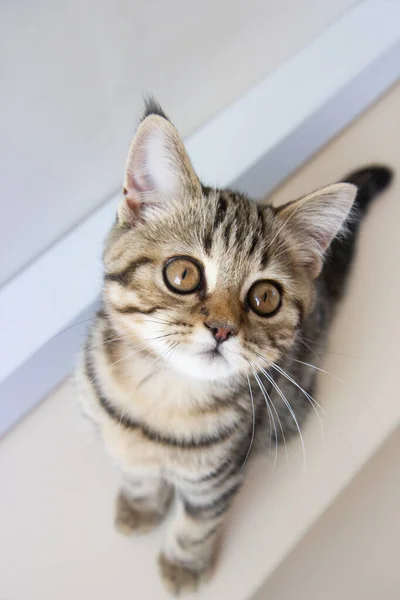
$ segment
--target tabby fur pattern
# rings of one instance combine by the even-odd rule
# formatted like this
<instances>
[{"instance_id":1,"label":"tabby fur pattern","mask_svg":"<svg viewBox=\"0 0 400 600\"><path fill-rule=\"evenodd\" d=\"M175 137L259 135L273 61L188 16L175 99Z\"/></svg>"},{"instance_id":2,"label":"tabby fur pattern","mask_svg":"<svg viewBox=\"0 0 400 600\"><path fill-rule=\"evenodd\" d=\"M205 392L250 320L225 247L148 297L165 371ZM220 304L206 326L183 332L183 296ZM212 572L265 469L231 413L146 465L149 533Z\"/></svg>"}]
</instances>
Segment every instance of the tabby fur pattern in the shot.
<instances>
[{"instance_id":1,"label":"tabby fur pattern","mask_svg":"<svg viewBox=\"0 0 400 600\"><path fill-rule=\"evenodd\" d=\"M298 432L313 404L315 371L302 363L315 363L315 346L322 349L336 304L342 295L352 259L359 223L371 199L388 185L392 174L386 167L372 166L355 172L342 183L333 184L279 208L258 203L233 190L204 187L195 173L176 129L155 102L150 100L128 154L123 195L116 220L105 245L102 307L90 331L77 374L84 411L94 423L108 451L121 470L122 483L116 504L115 526L124 534L149 531L163 519L174 497L175 511L158 563L163 581L175 595L192 590L213 570L224 516L243 482L250 449L274 447L276 443ZM173 257L193 258L201 272L201 285L192 293L176 293L165 284L165 264ZM253 311L247 294L256 281L274 282L281 302L275 312L262 317Z\"/></svg>"}]
</instances>

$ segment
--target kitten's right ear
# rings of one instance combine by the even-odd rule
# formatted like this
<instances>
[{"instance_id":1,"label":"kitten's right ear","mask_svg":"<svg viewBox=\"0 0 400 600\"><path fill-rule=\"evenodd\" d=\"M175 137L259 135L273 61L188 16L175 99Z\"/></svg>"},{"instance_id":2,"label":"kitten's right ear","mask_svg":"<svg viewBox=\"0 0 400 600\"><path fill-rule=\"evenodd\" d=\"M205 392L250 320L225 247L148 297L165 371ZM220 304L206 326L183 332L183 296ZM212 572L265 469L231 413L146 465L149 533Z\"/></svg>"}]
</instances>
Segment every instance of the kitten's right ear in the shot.
<instances>
[{"instance_id":1,"label":"kitten's right ear","mask_svg":"<svg viewBox=\"0 0 400 600\"><path fill-rule=\"evenodd\" d=\"M291 233L296 243L296 254L298 265L307 270L312 278L317 278L322 268L324 255L335 236L339 233L349 214L357 193L357 187L349 183L338 183L329 185L295 201L282 206L277 209L277 216L282 222L284 228Z\"/></svg>"},{"instance_id":2,"label":"kitten's right ear","mask_svg":"<svg viewBox=\"0 0 400 600\"><path fill-rule=\"evenodd\" d=\"M118 219L120 224L131 226L144 221L161 210L165 210L171 202L178 201L182 196L184 191L193 194L201 193L201 185L193 169L183 143L176 129L164 115L159 107L157 112L150 112L147 106L145 117L140 124L129 150L125 173L124 186L124 196L118 208Z\"/></svg>"}]
</instances>

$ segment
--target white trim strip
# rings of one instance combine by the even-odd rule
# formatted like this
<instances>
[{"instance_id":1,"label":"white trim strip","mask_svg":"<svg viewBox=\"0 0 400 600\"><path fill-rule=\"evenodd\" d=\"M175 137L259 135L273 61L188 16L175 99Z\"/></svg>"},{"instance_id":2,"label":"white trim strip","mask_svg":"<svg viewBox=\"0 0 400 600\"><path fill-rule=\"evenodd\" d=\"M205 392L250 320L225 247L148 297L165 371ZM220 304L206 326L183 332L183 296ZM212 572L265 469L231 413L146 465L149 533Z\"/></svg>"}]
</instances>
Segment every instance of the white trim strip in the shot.
<instances>
[{"instance_id":1,"label":"white trim strip","mask_svg":"<svg viewBox=\"0 0 400 600\"><path fill-rule=\"evenodd\" d=\"M230 184L296 129L335 94L392 47L400 38L400 2L391 0L368 0L359 4L276 71L223 112L212 119L195 135L188 142L188 149L194 166L207 183L225 186Z\"/></svg>"},{"instance_id":2,"label":"white trim strip","mask_svg":"<svg viewBox=\"0 0 400 600\"><path fill-rule=\"evenodd\" d=\"M392 0L367 0L348 13L305 49L187 140L188 151L199 174L205 182L222 186L236 184L252 195L265 194L310 155L325 143L400 76L400 3ZM76 319L79 314L95 302L101 282L101 251L103 240L114 218L117 198L113 198L50 249L0 290L0 327L3 351L0 366L0 388L0 425L2 421L2 401L20 402L18 395L10 399L11 382L22 376L16 371L39 351L43 356L43 347ZM42 382L42 396L57 382L48 369L48 379ZM70 368L72 347L68 351L60 349L66 368ZM59 346L63 344L63 335L58 336ZM218 180L214 177L217 166Z\"/></svg>"}]
</instances>

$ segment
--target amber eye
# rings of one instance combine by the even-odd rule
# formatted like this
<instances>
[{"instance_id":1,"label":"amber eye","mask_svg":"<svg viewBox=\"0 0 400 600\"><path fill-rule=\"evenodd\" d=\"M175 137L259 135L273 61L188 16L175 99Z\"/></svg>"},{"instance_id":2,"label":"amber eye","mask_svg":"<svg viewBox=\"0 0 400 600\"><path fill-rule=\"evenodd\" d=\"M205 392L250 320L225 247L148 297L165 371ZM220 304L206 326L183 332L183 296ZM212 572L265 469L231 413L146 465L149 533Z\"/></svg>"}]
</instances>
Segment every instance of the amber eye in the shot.
<instances>
[{"instance_id":1,"label":"amber eye","mask_svg":"<svg viewBox=\"0 0 400 600\"><path fill-rule=\"evenodd\" d=\"M281 303L281 297L282 295L280 286L272 281L265 280L261 280L254 283L251 287L247 295L247 302L251 309L259 316L271 316L279 310Z\"/></svg>"},{"instance_id":2,"label":"amber eye","mask_svg":"<svg viewBox=\"0 0 400 600\"><path fill-rule=\"evenodd\" d=\"M184 294L194 293L200 286L203 279L202 270L199 264L194 259L187 257L175 257L169 259L164 266L163 275L166 286L175 293Z\"/></svg>"}]
</instances>

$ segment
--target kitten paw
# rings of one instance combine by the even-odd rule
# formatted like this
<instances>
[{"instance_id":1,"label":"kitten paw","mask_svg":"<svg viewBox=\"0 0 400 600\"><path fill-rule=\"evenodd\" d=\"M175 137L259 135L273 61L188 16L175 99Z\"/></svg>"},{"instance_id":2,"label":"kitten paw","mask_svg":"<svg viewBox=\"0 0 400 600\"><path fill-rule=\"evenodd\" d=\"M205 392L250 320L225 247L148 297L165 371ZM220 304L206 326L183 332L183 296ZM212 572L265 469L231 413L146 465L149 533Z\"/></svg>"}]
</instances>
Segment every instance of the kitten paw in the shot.
<instances>
[{"instance_id":1,"label":"kitten paw","mask_svg":"<svg viewBox=\"0 0 400 600\"><path fill-rule=\"evenodd\" d=\"M162 520L164 515L157 512L145 511L139 511L131 505L125 495L121 491L117 498L116 504L115 523L115 527L119 533L129 536L133 533L147 533L159 525Z\"/></svg>"},{"instance_id":2,"label":"kitten paw","mask_svg":"<svg viewBox=\"0 0 400 600\"><path fill-rule=\"evenodd\" d=\"M164 554L160 554L158 561L161 578L167 590L176 597L179 597L196 591L201 583L208 579L211 573L211 568L200 571L196 571L191 569L185 565L171 562Z\"/></svg>"}]
</instances>

